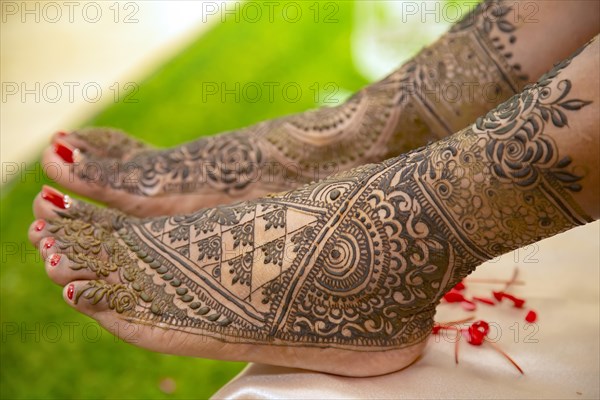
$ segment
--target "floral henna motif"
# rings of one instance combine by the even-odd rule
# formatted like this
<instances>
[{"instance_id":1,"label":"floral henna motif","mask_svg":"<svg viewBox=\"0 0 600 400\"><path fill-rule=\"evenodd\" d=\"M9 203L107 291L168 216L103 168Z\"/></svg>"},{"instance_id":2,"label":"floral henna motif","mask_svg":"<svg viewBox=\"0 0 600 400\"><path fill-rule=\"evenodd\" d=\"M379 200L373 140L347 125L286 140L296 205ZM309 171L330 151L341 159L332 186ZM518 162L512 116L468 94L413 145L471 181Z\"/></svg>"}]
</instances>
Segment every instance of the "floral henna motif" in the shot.
<instances>
[{"instance_id":1,"label":"floral henna motif","mask_svg":"<svg viewBox=\"0 0 600 400\"><path fill-rule=\"evenodd\" d=\"M231 140L232 137L218 136L211 140L203 151L201 158L206 164L208 171L206 175L208 179L209 187L226 191L233 191L243 189L254 180L258 178L259 170L263 164L263 156L259 146L255 144L242 135L235 135L235 140Z\"/></svg>"},{"instance_id":2,"label":"floral henna motif","mask_svg":"<svg viewBox=\"0 0 600 400\"><path fill-rule=\"evenodd\" d=\"M78 293L75 300L77 302L82 297L89 300L92 304L96 304L104 298L107 302L109 307L120 313L128 311L134 308L138 301L136 293L123 285L110 285L101 281L92 281L86 288L86 289Z\"/></svg>"},{"instance_id":3,"label":"floral henna motif","mask_svg":"<svg viewBox=\"0 0 600 400\"><path fill-rule=\"evenodd\" d=\"M247 223L242 225L236 226L231 229L233 240L233 247L235 248L241 245L242 246L253 245L254 241L254 225L251 221Z\"/></svg>"},{"instance_id":4,"label":"floral henna motif","mask_svg":"<svg viewBox=\"0 0 600 400\"><path fill-rule=\"evenodd\" d=\"M215 235L215 236L205 239L201 240L198 244L198 250L199 252L198 261L205 261L205 257L208 260L214 259L215 261L220 259L222 247L221 238Z\"/></svg>"},{"instance_id":5,"label":"floral henna motif","mask_svg":"<svg viewBox=\"0 0 600 400\"><path fill-rule=\"evenodd\" d=\"M528 187L538 182L540 173L549 174L565 188L571 191L579 191L582 187L576 182L582 178L564 169L572 163L568 156L559 161L554 140L542 134L545 124L549 123L561 129L569 124L566 112L579 110L592 102L575 99L567 99L571 89L571 82L563 79L556 84L556 90L552 90L549 85L559 72L570 64L572 57L555 66L551 72L542 76L539 82L520 94L513 97L498 108L490 112L484 117L478 118L475 124L475 133L487 133L490 138L485 145L487 155L494 163L493 173L501 181L515 183L520 186Z\"/></svg>"},{"instance_id":6,"label":"floral henna motif","mask_svg":"<svg viewBox=\"0 0 600 400\"><path fill-rule=\"evenodd\" d=\"M70 268L74 270L87 269L93 272L100 278L105 278L112 272L116 271L121 261L119 258L120 253L111 251L112 249L105 248L106 244L105 240L111 237L102 229L97 229L98 227L78 219L63 218L52 221L48 228L53 234L59 233L63 242L60 245L61 251L65 252L74 263ZM100 257L108 253L108 260L101 260Z\"/></svg>"},{"instance_id":7,"label":"floral henna motif","mask_svg":"<svg viewBox=\"0 0 600 400\"><path fill-rule=\"evenodd\" d=\"M276 265L283 266L283 260L285 253L285 241L281 238L274 241L268 243L264 246L262 248L264 255L264 263L267 264L271 263Z\"/></svg>"}]
</instances>

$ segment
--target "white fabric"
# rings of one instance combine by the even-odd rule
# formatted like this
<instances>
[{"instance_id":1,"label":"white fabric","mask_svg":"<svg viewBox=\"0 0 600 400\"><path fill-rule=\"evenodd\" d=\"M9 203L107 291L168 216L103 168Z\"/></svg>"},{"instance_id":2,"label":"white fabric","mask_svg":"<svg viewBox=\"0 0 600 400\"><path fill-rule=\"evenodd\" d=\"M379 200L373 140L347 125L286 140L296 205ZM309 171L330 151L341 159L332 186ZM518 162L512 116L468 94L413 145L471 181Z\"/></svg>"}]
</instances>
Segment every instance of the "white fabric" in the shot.
<instances>
[{"instance_id":1,"label":"white fabric","mask_svg":"<svg viewBox=\"0 0 600 400\"><path fill-rule=\"evenodd\" d=\"M543 241L536 246L503 256L497 262L484 265L467 279L468 294L482 294L490 296L491 290L501 289L502 285L468 283L469 278L510 278L515 264L519 265L519 277L526 285L512 287L509 291L528 300L523 311L513 308L507 303L495 306L479 305L474 313L478 319L497 323L502 332L497 344L514 358L526 372L522 377L508 361L487 346L476 347L461 341L459 366L454 364L454 345L451 341L437 340L432 337L423 357L410 367L392 374L369 378L349 378L294 369L254 364L250 364L243 372L215 394L214 398L240 399L245 398L301 398L305 399L342 398L541 398L600 399L600 356L599 335L600 319L599 280L600 260L599 256L600 222L595 222ZM454 304L442 304L438 309L437 321L447 321L459 319L469 314ZM532 326L526 331L525 314L530 307L538 312L538 331L526 341L526 335L533 332Z\"/></svg>"}]
</instances>

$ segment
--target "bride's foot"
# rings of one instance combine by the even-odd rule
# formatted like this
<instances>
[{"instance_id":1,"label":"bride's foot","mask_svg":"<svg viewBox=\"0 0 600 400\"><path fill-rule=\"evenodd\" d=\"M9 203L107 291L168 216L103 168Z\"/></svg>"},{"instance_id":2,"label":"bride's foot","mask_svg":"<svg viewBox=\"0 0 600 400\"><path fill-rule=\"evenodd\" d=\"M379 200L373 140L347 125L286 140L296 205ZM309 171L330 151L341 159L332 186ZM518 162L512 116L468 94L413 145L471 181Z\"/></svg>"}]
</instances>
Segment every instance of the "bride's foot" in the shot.
<instances>
[{"instance_id":1,"label":"bride's foot","mask_svg":"<svg viewBox=\"0 0 600 400\"><path fill-rule=\"evenodd\" d=\"M456 135L383 163L369 165L293 191L250 202L204 209L190 215L137 219L112 210L99 209L45 188L33 205L37 220L30 228L30 240L42 250L49 276L64 288L65 301L116 334L140 346L162 352L290 366L354 376L381 375L407 366L420 355L432 326L435 307L442 295L483 261L590 221L599 216L598 203L597 109L588 106L597 100L598 44L596 40L573 61L567 59L533 85ZM590 146L579 146L572 135L584 135Z\"/></svg>"},{"instance_id":2,"label":"bride's foot","mask_svg":"<svg viewBox=\"0 0 600 400\"><path fill-rule=\"evenodd\" d=\"M191 212L200 208L257 198L273 192L289 190L314 180L370 162L379 162L453 133L516 92L524 83L524 73L511 54L517 38L510 4L499 5L493 0L488 5L475 11L432 46L427 48L385 79L362 90L341 106L313 111L265 122L247 128L164 150L153 149L119 132L102 129L90 129L55 138L53 145L44 152L43 163L60 167L60 172L52 174L62 186L136 216L172 215Z\"/></svg>"}]
</instances>

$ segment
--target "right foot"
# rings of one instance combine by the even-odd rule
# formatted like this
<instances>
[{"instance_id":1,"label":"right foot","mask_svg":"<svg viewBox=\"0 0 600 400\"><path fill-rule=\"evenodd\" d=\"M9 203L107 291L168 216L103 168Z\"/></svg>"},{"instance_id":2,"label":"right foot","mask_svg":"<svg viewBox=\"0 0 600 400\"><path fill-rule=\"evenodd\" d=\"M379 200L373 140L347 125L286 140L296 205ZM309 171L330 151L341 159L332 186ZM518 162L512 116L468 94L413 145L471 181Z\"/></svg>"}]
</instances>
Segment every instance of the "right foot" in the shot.
<instances>
[{"instance_id":1,"label":"right foot","mask_svg":"<svg viewBox=\"0 0 600 400\"><path fill-rule=\"evenodd\" d=\"M568 122L582 130L597 126L597 112L571 93L573 76L590 74L580 66L563 75L568 59L541 80L456 135L383 163L369 165L293 191L254 201L201 210L191 215L141 219L78 202L65 202L65 197L47 192L36 199L34 211L38 219L30 228L30 239L43 251L49 276L64 288L65 301L116 334L140 346L162 352L299 367L350 376L367 376L391 372L407 366L419 356L431 331L435 308L441 297L483 261L591 220L577 203L589 193L589 180L573 173L583 159L591 168L599 162L578 157L576 163L556 143L573 133ZM592 44L587 57L598 57L598 43Z\"/></svg>"},{"instance_id":2,"label":"right foot","mask_svg":"<svg viewBox=\"0 0 600 400\"><path fill-rule=\"evenodd\" d=\"M81 130L54 139L58 152L50 147L44 154L43 163L61 167L57 182L69 189L136 216L171 215L195 211L200 208L255 198L274 192L289 190L314 180L370 162L379 162L453 133L516 92L524 85L526 77L520 75L519 64L510 64L510 49L515 43L514 28L508 18L510 6L504 5L475 11L432 46L423 50L412 60L383 80L362 90L340 106L312 111L266 122L238 131L203 139L168 150L153 149L117 131L102 129Z\"/></svg>"}]
</instances>

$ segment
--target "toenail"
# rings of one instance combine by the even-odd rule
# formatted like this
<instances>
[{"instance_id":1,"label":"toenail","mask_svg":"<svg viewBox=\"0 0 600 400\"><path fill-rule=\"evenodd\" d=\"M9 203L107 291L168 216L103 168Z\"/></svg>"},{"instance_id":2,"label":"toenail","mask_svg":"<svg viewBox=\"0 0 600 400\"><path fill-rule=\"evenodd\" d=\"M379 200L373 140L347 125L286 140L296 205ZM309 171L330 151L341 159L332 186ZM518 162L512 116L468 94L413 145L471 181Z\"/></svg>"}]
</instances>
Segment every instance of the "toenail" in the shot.
<instances>
[{"instance_id":1,"label":"toenail","mask_svg":"<svg viewBox=\"0 0 600 400\"><path fill-rule=\"evenodd\" d=\"M64 209L68 209L71 205L72 201L68 195L64 195L56 190L48 186L44 186L42 190L42 198L50 202L57 207Z\"/></svg>"},{"instance_id":2,"label":"toenail","mask_svg":"<svg viewBox=\"0 0 600 400\"><path fill-rule=\"evenodd\" d=\"M47 238L44 244L44 248L46 249L50 249L55 243L55 239L52 237L48 237L50 238Z\"/></svg>"},{"instance_id":3,"label":"toenail","mask_svg":"<svg viewBox=\"0 0 600 400\"><path fill-rule=\"evenodd\" d=\"M65 137L69 134L68 133L64 131L58 131L57 133L56 131L56 136L61 137L59 138Z\"/></svg>"},{"instance_id":4,"label":"toenail","mask_svg":"<svg viewBox=\"0 0 600 400\"><path fill-rule=\"evenodd\" d=\"M61 255L56 253L53 253L49 258L50 265L53 267L56 267L60 261L61 257Z\"/></svg>"},{"instance_id":5,"label":"toenail","mask_svg":"<svg viewBox=\"0 0 600 400\"><path fill-rule=\"evenodd\" d=\"M67 289L67 296L69 300L71 300L73 299L74 291L74 284L70 284Z\"/></svg>"},{"instance_id":6,"label":"toenail","mask_svg":"<svg viewBox=\"0 0 600 400\"><path fill-rule=\"evenodd\" d=\"M78 160L80 152L78 148L74 148L62 141L58 141L54 143L54 152L62 158L65 162L70 163L74 163Z\"/></svg>"},{"instance_id":7,"label":"toenail","mask_svg":"<svg viewBox=\"0 0 600 400\"><path fill-rule=\"evenodd\" d=\"M39 232L42 231L46 224L44 220L40 220L36 222L34 229Z\"/></svg>"}]
</instances>

